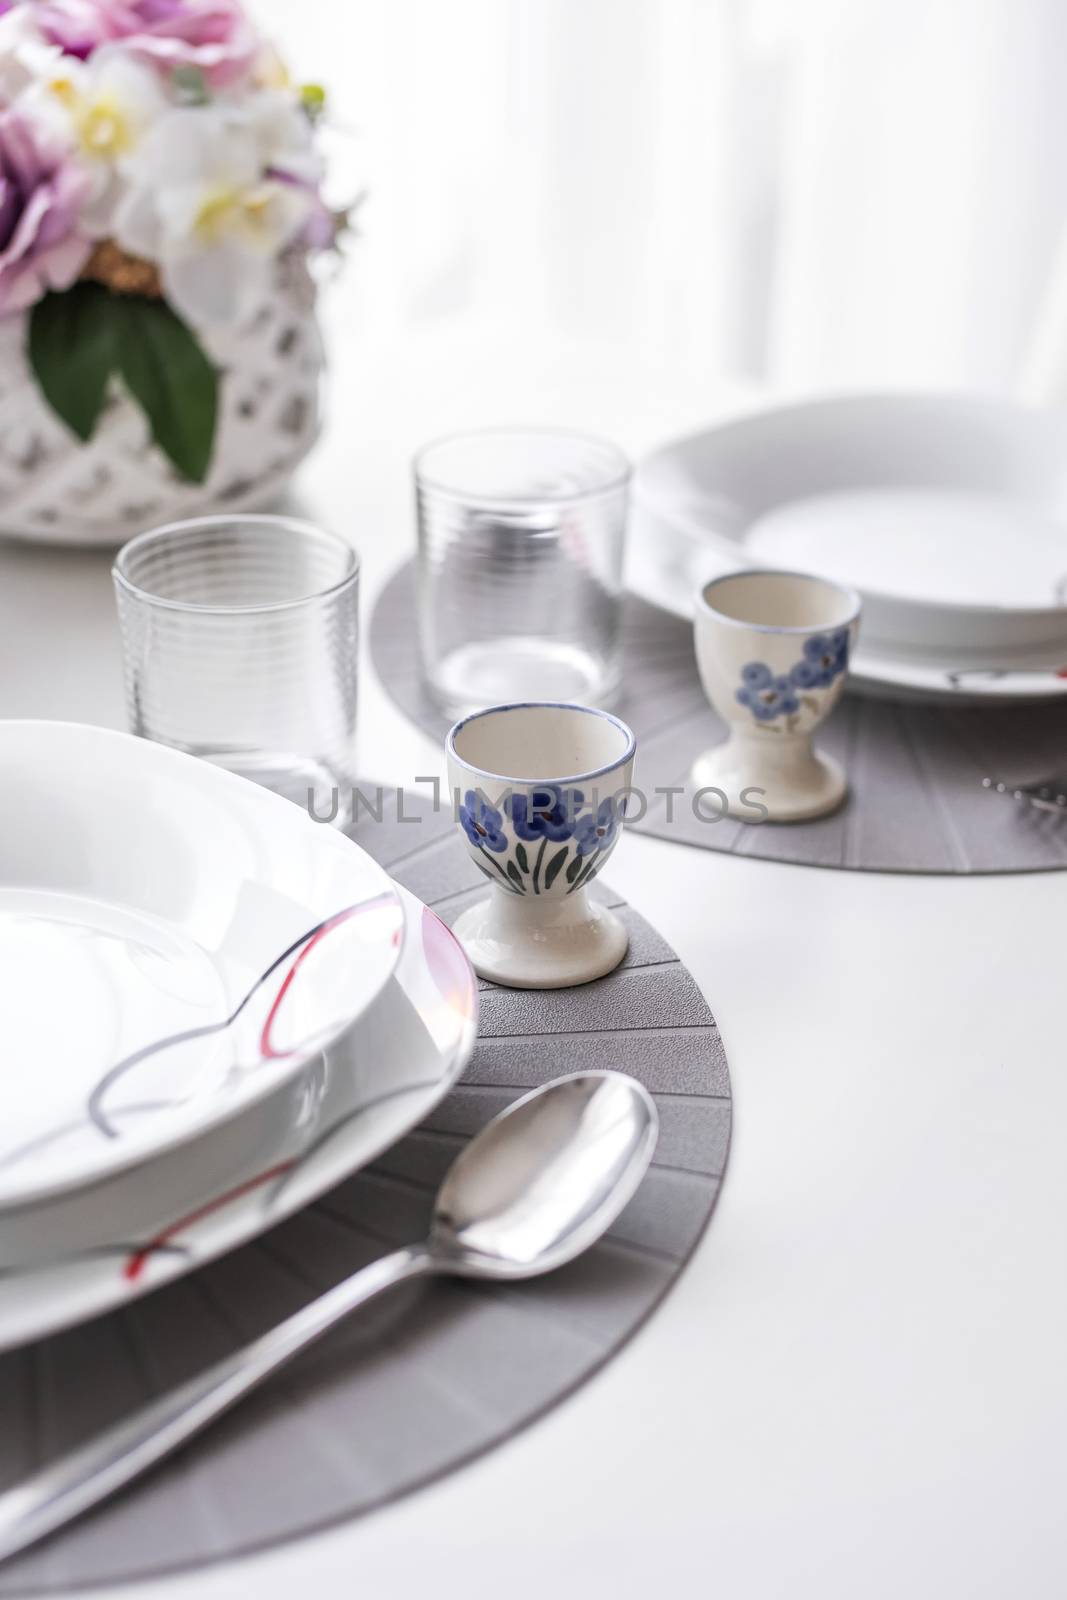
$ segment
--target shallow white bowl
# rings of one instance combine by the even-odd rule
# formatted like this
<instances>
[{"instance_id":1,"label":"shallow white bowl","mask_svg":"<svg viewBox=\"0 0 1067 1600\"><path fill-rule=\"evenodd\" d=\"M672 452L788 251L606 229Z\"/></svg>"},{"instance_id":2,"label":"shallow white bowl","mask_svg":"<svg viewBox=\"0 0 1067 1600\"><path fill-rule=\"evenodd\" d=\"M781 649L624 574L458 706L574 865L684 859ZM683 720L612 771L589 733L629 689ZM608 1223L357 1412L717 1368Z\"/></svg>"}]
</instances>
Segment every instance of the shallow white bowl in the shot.
<instances>
[{"instance_id":1,"label":"shallow white bowl","mask_svg":"<svg viewBox=\"0 0 1067 1600\"><path fill-rule=\"evenodd\" d=\"M757 565L804 570L857 589L864 600L864 647L982 658L1067 649L1067 416L970 396L883 394L826 399L770 409L669 444L642 462L635 480L635 498L656 520L659 567L682 575L693 588L724 569Z\"/></svg>"},{"instance_id":2,"label":"shallow white bowl","mask_svg":"<svg viewBox=\"0 0 1067 1600\"><path fill-rule=\"evenodd\" d=\"M0 722L0 1004L9 1069L0 1080L0 1211L88 1184L152 1157L245 1110L291 1078L370 1006L397 964L404 918L396 890L383 870L357 846L265 789L161 745L89 726L43 722Z\"/></svg>"}]
</instances>

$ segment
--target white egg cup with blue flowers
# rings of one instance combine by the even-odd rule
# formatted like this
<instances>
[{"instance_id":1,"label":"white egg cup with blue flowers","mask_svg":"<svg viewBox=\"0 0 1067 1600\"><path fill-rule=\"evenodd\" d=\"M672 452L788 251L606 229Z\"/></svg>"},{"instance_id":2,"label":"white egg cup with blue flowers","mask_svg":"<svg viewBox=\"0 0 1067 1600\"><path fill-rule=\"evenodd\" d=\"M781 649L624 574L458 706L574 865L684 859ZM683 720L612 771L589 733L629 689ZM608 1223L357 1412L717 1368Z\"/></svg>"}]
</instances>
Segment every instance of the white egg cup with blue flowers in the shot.
<instances>
[{"instance_id":1,"label":"white egg cup with blue flowers","mask_svg":"<svg viewBox=\"0 0 1067 1600\"><path fill-rule=\"evenodd\" d=\"M515 988L557 988L589 982L615 969L629 948L626 928L612 912L589 897L588 890L616 844L632 779L635 744L633 732L615 716L596 708L553 701L491 706L456 723L446 739L448 775L457 821L472 859L491 886L488 895L465 910L453 926L479 976Z\"/></svg>"},{"instance_id":2,"label":"white egg cup with blue flowers","mask_svg":"<svg viewBox=\"0 0 1067 1600\"><path fill-rule=\"evenodd\" d=\"M727 574L706 584L696 598L695 643L699 671L708 699L730 727L727 741L698 758L691 776L697 786L724 794L730 813L751 823L764 807L767 820L782 822L814 819L838 809L847 794L847 777L838 763L814 748L813 734L841 697L858 629L861 603L857 593L824 579L800 573L755 570Z\"/></svg>"}]
</instances>

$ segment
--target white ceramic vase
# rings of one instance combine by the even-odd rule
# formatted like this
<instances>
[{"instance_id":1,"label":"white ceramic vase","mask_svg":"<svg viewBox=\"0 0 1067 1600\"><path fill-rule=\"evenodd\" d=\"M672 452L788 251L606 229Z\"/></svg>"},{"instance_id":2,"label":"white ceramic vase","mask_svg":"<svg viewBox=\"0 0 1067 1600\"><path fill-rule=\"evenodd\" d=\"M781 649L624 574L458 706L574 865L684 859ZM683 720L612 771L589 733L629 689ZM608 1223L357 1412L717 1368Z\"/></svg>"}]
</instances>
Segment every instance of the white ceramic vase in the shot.
<instances>
[{"instance_id":1,"label":"white ceramic vase","mask_svg":"<svg viewBox=\"0 0 1067 1600\"><path fill-rule=\"evenodd\" d=\"M146 527L214 511L262 509L275 499L316 439L321 419L324 355L315 312L316 290L302 259L281 262L273 294L243 329L200 334L205 350L223 373L214 455L204 484L184 482L151 439L145 415L116 382L91 440L83 445L54 413L41 394L25 353L26 318L0 320L0 533L54 544L114 547Z\"/></svg>"}]
</instances>

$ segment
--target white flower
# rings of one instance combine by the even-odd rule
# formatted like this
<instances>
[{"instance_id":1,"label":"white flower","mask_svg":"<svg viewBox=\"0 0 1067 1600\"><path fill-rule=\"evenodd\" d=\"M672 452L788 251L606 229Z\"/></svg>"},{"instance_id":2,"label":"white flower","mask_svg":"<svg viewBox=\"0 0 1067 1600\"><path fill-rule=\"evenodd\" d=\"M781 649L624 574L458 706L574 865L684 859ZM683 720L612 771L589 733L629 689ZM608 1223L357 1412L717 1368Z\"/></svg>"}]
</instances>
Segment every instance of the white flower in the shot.
<instances>
[{"instance_id":1,"label":"white flower","mask_svg":"<svg viewBox=\"0 0 1067 1600\"><path fill-rule=\"evenodd\" d=\"M39 33L34 23L30 5L20 5L0 16L0 107L9 106L27 89L48 76L62 58L59 48L46 42Z\"/></svg>"},{"instance_id":2,"label":"white flower","mask_svg":"<svg viewBox=\"0 0 1067 1600\"><path fill-rule=\"evenodd\" d=\"M76 160L92 177L92 189L82 217L87 231L100 238L111 234L116 208L122 195L124 170L155 122L170 106L156 71L114 46L97 50L86 62L62 55L28 95L35 115L64 122Z\"/></svg>"},{"instance_id":3,"label":"white flower","mask_svg":"<svg viewBox=\"0 0 1067 1600\"><path fill-rule=\"evenodd\" d=\"M302 180L303 151L291 128L286 136L274 108L263 107L254 95L252 105L238 106L221 104L172 109L157 122L123 169L130 187L116 214L114 234L122 248L158 263L167 299L195 326L238 325L252 315L269 295L274 259L300 233L312 211L315 197Z\"/></svg>"},{"instance_id":4,"label":"white flower","mask_svg":"<svg viewBox=\"0 0 1067 1600\"><path fill-rule=\"evenodd\" d=\"M300 111L289 94L270 89L260 89L247 97L243 103L242 110L255 137L264 169L290 176L302 183L317 184L323 176L323 160L315 146L313 130L308 118Z\"/></svg>"}]
</instances>

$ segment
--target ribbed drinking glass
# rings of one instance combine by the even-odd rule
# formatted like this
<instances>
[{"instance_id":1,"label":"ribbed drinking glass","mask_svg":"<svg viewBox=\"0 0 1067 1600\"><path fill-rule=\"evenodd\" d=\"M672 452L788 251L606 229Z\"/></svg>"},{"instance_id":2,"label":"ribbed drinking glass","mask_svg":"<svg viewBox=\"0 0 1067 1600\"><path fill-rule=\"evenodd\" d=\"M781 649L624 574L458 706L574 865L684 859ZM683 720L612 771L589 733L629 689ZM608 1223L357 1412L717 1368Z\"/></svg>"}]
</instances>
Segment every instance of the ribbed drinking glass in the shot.
<instances>
[{"instance_id":1,"label":"ribbed drinking glass","mask_svg":"<svg viewBox=\"0 0 1067 1600\"><path fill-rule=\"evenodd\" d=\"M133 732L209 760L275 790L322 817L329 817L338 792L337 821L344 822L351 793L356 715L359 563L356 553L342 538L307 523L280 516L232 515L179 522L138 535L120 550L113 571L123 641L129 722Z\"/></svg>"},{"instance_id":2,"label":"ribbed drinking glass","mask_svg":"<svg viewBox=\"0 0 1067 1600\"><path fill-rule=\"evenodd\" d=\"M493 703L527 700L569 700L604 705L614 698L620 682L620 617L623 554L630 464L612 443L564 430L498 429L453 436L425 447L414 463L419 536L418 623L423 679L434 700L453 717Z\"/></svg>"}]
</instances>

